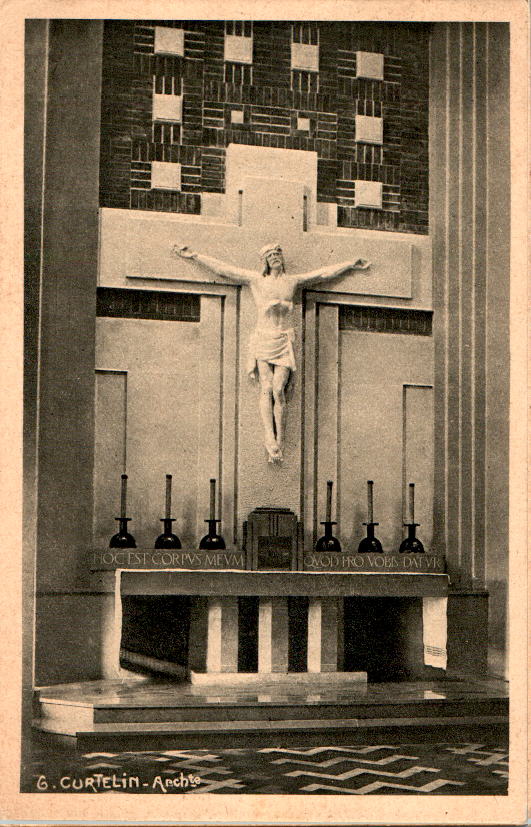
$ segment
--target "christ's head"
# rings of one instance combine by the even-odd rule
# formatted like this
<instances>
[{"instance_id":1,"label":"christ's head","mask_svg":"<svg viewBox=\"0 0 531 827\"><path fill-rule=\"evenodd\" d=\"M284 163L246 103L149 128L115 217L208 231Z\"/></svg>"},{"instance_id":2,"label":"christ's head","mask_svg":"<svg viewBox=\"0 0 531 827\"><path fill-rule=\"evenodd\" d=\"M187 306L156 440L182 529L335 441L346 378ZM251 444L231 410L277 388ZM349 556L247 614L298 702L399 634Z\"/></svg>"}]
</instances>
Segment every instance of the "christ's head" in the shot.
<instances>
[{"instance_id":1,"label":"christ's head","mask_svg":"<svg viewBox=\"0 0 531 827\"><path fill-rule=\"evenodd\" d=\"M284 262L281 245L276 243L274 244L269 244L264 246L260 252L260 256L263 261L263 269L262 274L265 276L271 274L271 273L280 274L284 273Z\"/></svg>"}]
</instances>

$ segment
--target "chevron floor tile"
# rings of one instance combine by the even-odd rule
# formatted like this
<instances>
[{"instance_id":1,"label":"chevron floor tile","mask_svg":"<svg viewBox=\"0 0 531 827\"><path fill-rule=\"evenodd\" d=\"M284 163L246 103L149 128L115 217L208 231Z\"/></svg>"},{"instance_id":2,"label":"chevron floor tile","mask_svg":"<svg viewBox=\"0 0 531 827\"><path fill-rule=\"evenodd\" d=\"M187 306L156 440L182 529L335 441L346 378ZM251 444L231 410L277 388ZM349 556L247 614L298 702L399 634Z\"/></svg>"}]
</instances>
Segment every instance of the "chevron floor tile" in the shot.
<instances>
[{"instance_id":1,"label":"chevron floor tile","mask_svg":"<svg viewBox=\"0 0 531 827\"><path fill-rule=\"evenodd\" d=\"M285 794L408 795L503 795L507 793L508 775L507 744L491 743L388 744L384 745L345 746L328 743L322 746L298 749L281 747L216 749L176 749L155 751L69 753L36 743L26 765L24 792L109 793L204 793L225 794L244 793Z\"/></svg>"}]
</instances>

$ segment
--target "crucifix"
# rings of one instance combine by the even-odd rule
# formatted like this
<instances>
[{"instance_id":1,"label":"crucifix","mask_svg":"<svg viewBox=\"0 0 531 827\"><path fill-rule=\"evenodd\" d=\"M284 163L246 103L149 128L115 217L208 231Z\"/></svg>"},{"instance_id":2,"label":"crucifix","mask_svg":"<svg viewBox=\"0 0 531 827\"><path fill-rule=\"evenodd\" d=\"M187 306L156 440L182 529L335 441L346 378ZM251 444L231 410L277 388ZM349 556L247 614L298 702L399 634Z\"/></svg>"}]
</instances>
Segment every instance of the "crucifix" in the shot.
<instances>
[{"instance_id":1,"label":"crucifix","mask_svg":"<svg viewBox=\"0 0 531 827\"><path fill-rule=\"evenodd\" d=\"M352 270L367 270L371 263L361 258L315 269L309 272L291 275L286 274L281 246L277 243L264 245L260 252L262 267L261 272L237 267L210 256L195 252L188 246L176 244L173 248L174 255L193 260L208 271L236 283L250 286L257 310L256 324L249 341L247 373L260 386L259 407L264 433L264 442L270 463L282 463L286 417L286 389L296 366L293 345L294 340L293 315L294 302L297 291L338 277Z\"/></svg>"}]
</instances>

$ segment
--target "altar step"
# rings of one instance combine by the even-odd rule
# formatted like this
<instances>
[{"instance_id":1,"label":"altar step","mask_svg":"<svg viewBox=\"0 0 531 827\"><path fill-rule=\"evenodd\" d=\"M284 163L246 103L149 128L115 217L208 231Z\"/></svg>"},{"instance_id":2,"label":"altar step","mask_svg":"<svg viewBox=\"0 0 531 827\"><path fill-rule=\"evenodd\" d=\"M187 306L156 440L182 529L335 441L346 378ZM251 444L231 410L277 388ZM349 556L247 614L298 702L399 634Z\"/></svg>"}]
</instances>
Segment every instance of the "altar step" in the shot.
<instances>
[{"instance_id":1,"label":"altar step","mask_svg":"<svg viewBox=\"0 0 531 827\"><path fill-rule=\"evenodd\" d=\"M237 746L295 745L316 746L330 739L339 744L376 744L396 740L405 743L436 741L444 742L460 739L472 742L483 737L488 730L489 737L507 737L507 716L472 716L465 720L461 718L363 719L256 721L190 722L139 724L98 724L88 731L79 730L66 734L37 722L35 727L38 732L67 746L75 746L79 751L113 749L142 750L174 747L185 748L207 748Z\"/></svg>"},{"instance_id":2,"label":"altar step","mask_svg":"<svg viewBox=\"0 0 531 827\"><path fill-rule=\"evenodd\" d=\"M91 683L41 689L37 694L34 728L38 733L84 750L111 748L148 749L172 745L195 747L231 746L245 744L321 744L327 737L345 743L383 743L391 737L413 742L418 738L443 741L455 737L476 739L482 733L507 732L508 702L503 692L460 687L458 682L441 682L447 690L429 688L431 684L409 684L410 692L403 684L389 684L357 690L351 687L314 689L287 693L276 685L248 691L192 687L188 684L145 683L135 686L97 686Z\"/></svg>"}]
</instances>

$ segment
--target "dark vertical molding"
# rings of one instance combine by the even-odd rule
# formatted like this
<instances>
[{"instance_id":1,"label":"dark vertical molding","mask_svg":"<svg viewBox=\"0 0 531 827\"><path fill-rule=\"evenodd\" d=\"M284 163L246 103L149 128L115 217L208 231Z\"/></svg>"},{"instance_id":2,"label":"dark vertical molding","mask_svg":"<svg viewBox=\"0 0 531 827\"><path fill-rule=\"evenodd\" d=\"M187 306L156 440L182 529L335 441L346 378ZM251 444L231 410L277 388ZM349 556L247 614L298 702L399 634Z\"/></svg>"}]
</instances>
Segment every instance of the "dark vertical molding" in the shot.
<instances>
[{"instance_id":1,"label":"dark vertical molding","mask_svg":"<svg viewBox=\"0 0 531 827\"><path fill-rule=\"evenodd\" d=\"M486 438L484 420L486 401L486 285L487 271L486 267L487 235L487 162L486 158L487 144L487 24L477 23L475 27L475 53L476 57L475 84L475 157L476 161L474 203L474 314L473 318L474 334L473 346L475 359L474 382L474 409L473 413L475 425L474 436L475 497L474 508L475 562L474 573L476 583L481 587L485 587L485 533L486 511L485 483L486 465Z\"/></svg>"},{"instance_id":2,"label":"dark vertical molding","mask_svg":"<svg viewBox=\"0 0 531 827\"><path fill-rule=\"evenodd\" d=\"M39 400L38 431L37 588L42 589L64 589L78 585L78 564L92 541L94 432L94 368L96 291L98 248L98 189L102 22L55 20L49 23L46 136L43 162L45 171L42 192L42 268L40 308Z\"/></svg>"},{"instance_id":3,"label":"dark vertical molding","mask_svg":"<svg viewBox=\"0 0 531 827\"><path fill-rule=\"evenodd\" d=\"M430 44L430 227L433 247L433 296L434 376L434 406L436 419L434 433L434 548L443 553L448 553L446 538L446 501L447 495L446 474L447 426L446 395L447 346L447 202L448 131L446 126L447 114L447 54L449 43L449 24L440 24L434 28Z\"/></svg>"},{"instance_id":4,"label":"dark vertical molding","mask_svg":"<svg viewBox=\"0 0 531 827\"><path fill-rule=\"evenodd\" d=\"M487 24L487 179L486 320L486 439L488 454L485 477L486 493L486 568L487 584L491 593L489 620L490 639L498 650L504 650L507 600L509 513L508 474L509 450L510 332L509 328L510 296L510 191L509 24Z\"/></svg>"},{"instance_id":5,"label":"dark vertical molding","mask_svg":"<svg viewBox=\"0 0 531 827\"><path fill-rule=\"evenodd\" d=\"M25 78L32 78L25 88L25 113L32 112L31 118L26 118L24 136L24 365L23 388L24 401L23 422L23 492L22 605L22 761L22 784L27 783L24 774L31 771L29 757L23 753L30 748L31 738L34 633L35 613L35 571L37 540L36 524L37 506L37 473L38 375L40 308L42 203L46 114L46 93L48 22L44 20L27 20L25 31Z\"/></svg>"},{"instance_id":6,"label":"dark vertical molding","mask_svg":"<svg viewBox=\"0 0 531 827\"><path fill-rule=\"evenodd\" d=\"M461 507L461 457L460 428L461 376L460 353L461 319L461 251L460 240L461 222L460 173L461 155L460 151L461 117L461 62L460 41L462 24L449 24L448 104L448 133L450 150L447 161L448 175L448 246L447 257L448 291L447 295L448 311L447 393L448 439L446 472L447 476L447 523L448 553L451 560L450 567L462 574L461 565L460 525Z\"/></svg>"},{"instance_id":7,"label":"dark vertical molding","mask_svg":"<svg viewBox=\"0 0 531 827\"><path fill-rule=\"evenodd\" d=\"M460 225L461 267L461 281L460 371L461 375L460 410L461 456L461 503L460 526L461 561L462 570L470 573L470 579L473 580L474 560L473 509L475 493L472 443L474 430L473 407L473 385L474 355L472 345L473 298L475 277L473 270L473 240L474 232L473 195L475 171L474 166L474 113L473 88L475 67L473 49L473 24L468 23L461 26L461 117L460 152L461 156L460 193L461 212Z\"/></svg>"}]
</instances>

